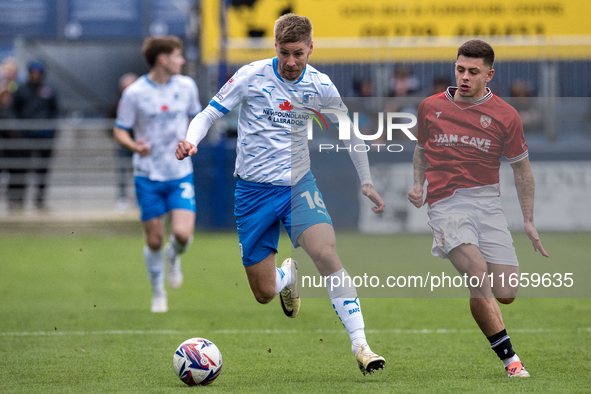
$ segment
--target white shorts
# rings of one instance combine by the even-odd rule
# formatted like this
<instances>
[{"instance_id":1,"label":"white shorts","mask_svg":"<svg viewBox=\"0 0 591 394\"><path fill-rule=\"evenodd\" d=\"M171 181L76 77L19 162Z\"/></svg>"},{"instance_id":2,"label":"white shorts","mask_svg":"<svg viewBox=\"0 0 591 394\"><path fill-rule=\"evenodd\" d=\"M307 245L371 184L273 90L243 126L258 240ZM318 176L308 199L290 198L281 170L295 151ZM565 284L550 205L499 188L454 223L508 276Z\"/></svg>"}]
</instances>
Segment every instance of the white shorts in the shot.
<instances>
[{"instance_id":1,"label":"white shorts","mask_svg":"<svg viewBox=\"0 0 591 394\"><path fill-rule=\"evenodd\" d=\"M499 197L474 197L457 193L453 196L443 199L428 207L429 224L433 231L434 239L431 253L442 258L448 258L447 254L456 247L462 244L473 244L478 246L487 263L504 265L519 266L513 242L505 217Z\"/></svg>"}]
</instances>

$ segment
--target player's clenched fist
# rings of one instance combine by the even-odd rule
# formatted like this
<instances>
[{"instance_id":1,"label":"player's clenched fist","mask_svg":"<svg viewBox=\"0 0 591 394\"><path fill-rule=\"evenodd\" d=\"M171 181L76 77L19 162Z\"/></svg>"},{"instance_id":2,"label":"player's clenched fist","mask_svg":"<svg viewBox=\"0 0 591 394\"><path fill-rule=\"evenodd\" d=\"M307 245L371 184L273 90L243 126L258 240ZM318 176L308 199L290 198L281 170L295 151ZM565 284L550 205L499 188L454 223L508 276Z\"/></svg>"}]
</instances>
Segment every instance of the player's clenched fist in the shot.
<instances>
[{"instance_id":1,"label":"player's clenched fist","mask_svg":"<svg viewBox=\"0 0 591 394\"><path fill-rule=\"evenodd\" d=\"M139 139L135 144L135 150L141 157L145 157L149 155L151 151L151 147L149 143L144 139Z\"/></svg>"},{"instance_id":2,"label":"player's clenched fist","mask_svg":"<svg viewBox=\"0 0 591 394\"><path fill-rule=\"evenodd\" d=\"M416 185L409 191L408 195L408 199L412 204L418 208L420 208L423 204L423 187L420 185Z\"/></svg>"},{"instance_id":3,"label":"player's clenched fist","mask_svg":"<svg viewBox=\"0 0 591 394\"><path fill-rule=\"evenodd\" d=\"M371 209L376 213L383 213L385 206L385 204L380 196L371 184L365 184L362 188L362 193L372 201L376 206Z\"/></svg>"},{"instance_id":4,"label":"player's clenched fist","mask_svg":"<svg viewBox=\"0 0 591 394\"><path fill-rule=\"evenodd\" d=\"M176 149L175 153L176 157L178 160L182 160L187 157L191 156L197 153L197 147L191 143L185 140L181 140L183 141L180 141Z\"/></svg>"}]
</instances>

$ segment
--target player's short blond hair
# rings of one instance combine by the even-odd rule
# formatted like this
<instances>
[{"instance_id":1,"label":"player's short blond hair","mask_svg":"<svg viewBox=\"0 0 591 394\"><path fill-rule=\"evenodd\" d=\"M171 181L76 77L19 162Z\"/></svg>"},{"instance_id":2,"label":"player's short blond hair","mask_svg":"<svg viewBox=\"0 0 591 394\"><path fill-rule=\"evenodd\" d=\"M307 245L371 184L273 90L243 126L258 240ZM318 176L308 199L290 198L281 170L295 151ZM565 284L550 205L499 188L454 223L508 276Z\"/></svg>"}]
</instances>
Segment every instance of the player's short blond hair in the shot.
<instances>
[{"instance_id":1,"label":"player's short blond hair","mask_svg":"<svg viewBox=\"0 0 591 394\"><path fill-rule=\"evenodd\" d=\"M307 45L311 44L313 28L309 18L291 13L282 16L276 21L274 29L275 42L280 44L287 43L303 42Z\"/></svg>"},{"instance_id":2,"label":"player's short blond hair","mask_svg":"<svg viewBox=\"0 0 591 394\"><path fill-rule=\"evenodd\" d=\"M150 68L154 67L157 59L160 54L170 55L176 48L183 50L183 43L177 36L156 36L154 37L149 37L145 39L142 47L142 51L147 62Z\"/></svg>"}]
</instances>

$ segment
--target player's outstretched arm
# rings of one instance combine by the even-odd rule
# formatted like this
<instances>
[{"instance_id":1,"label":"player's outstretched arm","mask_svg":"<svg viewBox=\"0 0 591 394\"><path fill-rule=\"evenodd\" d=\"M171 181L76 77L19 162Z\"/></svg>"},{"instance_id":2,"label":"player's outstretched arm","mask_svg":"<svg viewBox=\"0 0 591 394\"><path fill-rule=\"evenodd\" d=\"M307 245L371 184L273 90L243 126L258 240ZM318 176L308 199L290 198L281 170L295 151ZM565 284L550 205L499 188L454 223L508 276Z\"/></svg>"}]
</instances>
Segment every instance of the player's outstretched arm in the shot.
<instances>
[{"instance_id":1,"label":"player's outstretched arm","mask_svg":"<svg viewBox=\"0 0 591 394\"><path fill-rule=\"evenodd\" d=\"M408 200L415 206L419 208L423 205L424 199L424 194L423 185L426 179L425 171L429 164L424 154L423 149L416 147L413 156L413 175L414 183L413 188L409 191L408 196Z\"/></svg>"},{"instance_id":2,"label":"player's outstretched arm","mask_svg":"<svg viewBox=\"0 0 591 394\"><path fill-rule=\"evenodd\" d=\"M362 193L372 201L376 206L371 208L375 214L384 212L385 204L381 197L374 188L372 184L364 184L362 188Z\"/></svg>"},{"instance_id":3,"label":"player's outstretched arm","mask_svg":"<svg viewBox=\"0 0 591 394\"><path fill-rule=\"evenodd\" d=\"M197 147L188 141L184 140L183 140L178 143L175 153L175 155L178 160L182 160L187 157L192 156L197 153Z\"/></svg>"},{"instance_id":4,"label":"player's outstretched arm","mask_svg":"<svg viewBox=\"0 0 591 394\"><path fill-rule=\"evenodd\" d=\"M182 160L197 153L197 146L205 137L209 129L215 121L224 115L210 104L204 110L194 117L192 121L190 122L185 140L179 142L175 151L175 155L178 160Z\"/></svg>"},{"instance_id":5,"label":"player's outstretched arm","mask_svg":"<svg viewBox=\"0 0 591 394\"><path fill-rule=\"evenodd\" d=\"M543 256L548 257L548 253L544 250L539 236L535 227L533 218L535 187L535 182L528 157L515 163L511 163L514 173L515 184L524 220L524 230L532 242L535 251L539 251Z\"/></svg>"}]
</instances>

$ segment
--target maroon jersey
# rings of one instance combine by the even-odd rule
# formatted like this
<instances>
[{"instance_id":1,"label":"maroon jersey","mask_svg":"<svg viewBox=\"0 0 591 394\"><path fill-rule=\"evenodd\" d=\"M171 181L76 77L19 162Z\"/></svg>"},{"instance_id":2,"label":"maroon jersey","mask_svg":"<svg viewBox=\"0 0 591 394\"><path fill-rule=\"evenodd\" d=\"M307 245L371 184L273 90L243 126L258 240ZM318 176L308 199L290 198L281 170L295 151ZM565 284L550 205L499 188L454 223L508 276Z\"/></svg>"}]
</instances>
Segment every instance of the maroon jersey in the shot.
<instances>
[{"instance_id":1,"label":"maroon jersey","mask_svg":"<svg viewBox=\"0 0 591 394\"><path fill-rule=\"evenodd\" d=\"M471 188L488 185L499 185L499 178L500 159L503 155L510 164L528 157L528 148L523 135L523 126L516 110L500 98L492 94L488 88L485 96L473 103L455 102L453 98L456 88L449 87L446 91L423 100L418 109L418 148L423 149L426 158L430 164L425 173L428 182L426 202L430 205L439 200L453 195L457 189Z\"/></svg>"}]
</instances>

